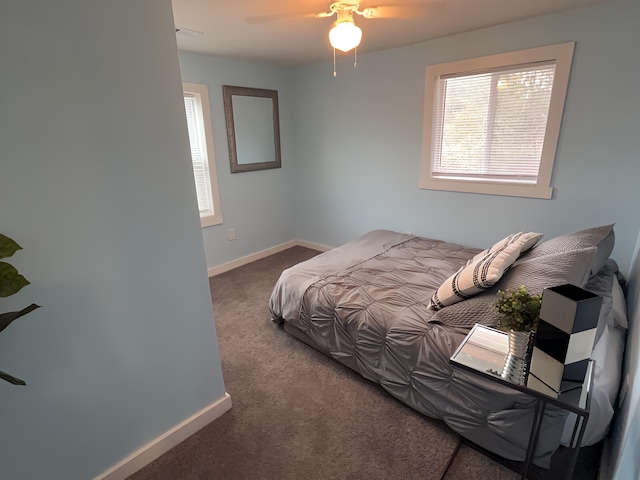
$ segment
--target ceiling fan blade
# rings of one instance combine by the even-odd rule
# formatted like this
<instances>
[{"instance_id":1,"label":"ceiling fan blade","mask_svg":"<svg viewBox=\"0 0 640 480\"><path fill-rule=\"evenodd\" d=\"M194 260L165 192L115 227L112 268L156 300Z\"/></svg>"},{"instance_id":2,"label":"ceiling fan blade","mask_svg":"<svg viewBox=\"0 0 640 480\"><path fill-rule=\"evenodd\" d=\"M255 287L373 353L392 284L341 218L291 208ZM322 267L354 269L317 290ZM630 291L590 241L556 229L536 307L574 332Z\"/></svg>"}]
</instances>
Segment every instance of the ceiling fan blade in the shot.
<instances>
[{"instance_id":1,"label":"ceiling fan blade","mask_svg":"<svg viewBox=\"0 0 640 480\"><path fill-rule=\"evenodd\" d=\"M444 0L432 0L422 3L409 3L389 5L382 5L365 8L362 11L365 18L375 19L382 18L391 18L402 19L413 18L423 16L432 8L444 5Z\"/></svg>"},{"instance_id":2,"label":"ceiling fan blade","mask_svg":"<svg viewBox=\"0 0 640 480\"><path fill-rule=\"evenodd\" d=\"M275 21L292 20L302 19L307 18L319 18L328 17L334 14L333 12L322 12L320 13L288 13L276 14L261 16L255 16L246 18L247 23L252 24L257 24Z\"/></svg>"}]
</instances>

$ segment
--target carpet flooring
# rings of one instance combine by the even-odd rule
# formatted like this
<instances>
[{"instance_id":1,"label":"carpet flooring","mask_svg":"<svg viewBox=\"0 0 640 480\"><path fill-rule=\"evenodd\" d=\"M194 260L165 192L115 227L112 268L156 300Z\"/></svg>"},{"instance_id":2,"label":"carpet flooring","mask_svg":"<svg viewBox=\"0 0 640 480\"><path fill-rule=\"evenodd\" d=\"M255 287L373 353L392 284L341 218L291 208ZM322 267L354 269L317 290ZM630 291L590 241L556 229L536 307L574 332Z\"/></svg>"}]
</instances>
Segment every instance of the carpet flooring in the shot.
<instances>
[{"instance_id":1,"label":"carpet flooring","mask_svg":"<svg viewBox=\"0 0 640 480\"><path fill-rule=\"evenodd\" d=\"M420 415L385 392L382 388L290 336L270 320L268 302L271 291L282 270L316 255L316 251L301 247L293 248L214 277L210 280L220 355L226 390L230 394L233 406L230 411L133 475L127 480L316 480L327 479L472 480L477 479L516 480L520 475L460 442L458 436L443 423Z\"/></svg>"}]
</instances>

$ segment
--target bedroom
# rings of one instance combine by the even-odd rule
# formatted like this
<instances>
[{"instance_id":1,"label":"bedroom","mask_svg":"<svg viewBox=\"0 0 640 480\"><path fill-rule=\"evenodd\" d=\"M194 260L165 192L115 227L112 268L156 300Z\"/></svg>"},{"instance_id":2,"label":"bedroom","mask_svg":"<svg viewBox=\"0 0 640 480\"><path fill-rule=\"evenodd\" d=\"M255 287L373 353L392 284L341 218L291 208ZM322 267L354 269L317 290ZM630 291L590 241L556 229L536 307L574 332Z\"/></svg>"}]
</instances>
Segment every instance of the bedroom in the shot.
<instances>
[{"instance_id":1,"label":"bedroom","mask_svg":"<svg viewBox=\"0 0 640 480\"><path fill-rule=\"evenodd\" d=\"M617 240L614 256L630 279L640 224L636 214L638 172L638 65L634 61L638 43L638 2L614 1L586 8L375 54L363 55L355 72L343 66L334 80L328 63L290 69L249 62L180 54L185 81L210 82L211 92L223 84L248 84L260 78L260 87L280 90L283 144L287 145L282 169L241 175L228 175L222 113L214 109L214 136L225 224L203 231L208 269L298 238L333 246L379 226L467 243L472 224L474 245L483 246L519 227L543 230L547 236L615 221ZM84 150L45 141L49 135L69 135L68 128L81 126L68 120L54 126L24 117L42 142L24 141L32 150L22 153L12 138L23 138L18 122L3 115L2 144L11 146L10 155L3 152L3 205L24 188L33 188L30 198L2 213L4 233L25 239L21 265L34 285L28 294L57 312L47 326L45 310L2 333L2 366L17 373L22 369L31 389L46 400L52 416L35 397L2 388L10 413L2 440L2 464L12 472L31 449L41 457L42 466L67 478L93 477L214 401L225 393L221 376L204 367L196 352L204 352L205 363L217 362L207 343L197 338L199 332L211 332L205 320L186 329L148 336L158 317L170 324L161 302L149 311L137 302L156 300L150 286L160 286L164 270L157 257L181 274L203 275L200 230L194 231L195 218L180 218L192 199L174 189L176 174L186 186L188 172L173 165L156 172L150 184L134 185L156 156L167 159L177 148L145 131L138 134L160 144L153 154L136 163L81 162L94 148L88 140ZM445 61L461 48L471 56L518 48L571 40L578 42L554 180L558 196L550 201L424 191L416 188L421 135L424 64L436 55ZM157 35L159 46L142 43L152 53L176 47L156 26L167 22L166 6L153 13L148 25L140 21L151 7L114 6L104 12L120 32L112 47L91 36L77 63L53 47L90 31L73 1L51 14L66 30L53 36L46 14L17 26L2 14L2 63L21 67L2 74L2 105L10 101L5 85L23 94L32 105L58 112L57 93L70 94L69 78L77 77L104 87L105 77L120 85L111 94L121 93L127 82L170 90L175 87L151 79L152 65L136 66L135 50L118 60L123 41L139 44L143 33ZM195 368L194 377L215 381L206 391L183 398L165 393L161 380L140 382L137 375L161 379L168 360L160 346L172 346L171 368L178 372ZM37 372L43 363L62 373L75 364L70 384L46 384ZM73 106L104 129L107 143L112 125L101 123L104 112L117 117L110 104L94 94L101 115L90 116L81 104ZM196 307L182 316L207 317L206 294L197 278L189 288L198 291ZM86 393L95 367L109 391L97 399ZM125 409L118 401L124 365L131 365L123 385L137 393ZM160 392L168 397L157 408L166 415L160 423L144 409ZM59 460L67 450L81 451L83 459L72 471ZM135 416L139 426L124 443L117 432ZM184 241L194 249L167 259L165 252ZM104 153L104 159L131 157L129 144L114 153ZM124 305L116 307L103 299L105 292L125 297ZM32 261L28 256L40 250L40 238L47 238L48 250ZM139 320L130 325L113 319L131 315L128 306ZM627 409L637 406L638 387L632 389ZM69 432L52 447L50 441L62 427ZM108 66L138 72L123 78ZM169 201L158 194L158 183L173 195ZM237 241L227 241L227 228L236 227ZM28 167L44 169L42 177L31 178ZM137 252L153 241L146 256L132 255L130 248ZM173 294L191 298L185 285ZM76 294L79 282L87 286L80 300ZM88 189L85 182L97 176L102 180ZM628 444L620 456L625 461L633 448ZM138 210L127 210L128 202L140 202ZM93 431L103 432L99 439L87 441ZM482 216L482 229L476 224L479 212L492 212ZM127 121L137 130L141 118ZM56 290L37 286L50 281ZM37 58L39 63L24 63L24 58ZM80 301L77 310L64 306ZM53 50L38 54L45 44ZM346 131L347 141L335 143ZM91 283L102 287L99 296ZM141 340L143 350L133 348Z\"/></svg>"}]
</instances>

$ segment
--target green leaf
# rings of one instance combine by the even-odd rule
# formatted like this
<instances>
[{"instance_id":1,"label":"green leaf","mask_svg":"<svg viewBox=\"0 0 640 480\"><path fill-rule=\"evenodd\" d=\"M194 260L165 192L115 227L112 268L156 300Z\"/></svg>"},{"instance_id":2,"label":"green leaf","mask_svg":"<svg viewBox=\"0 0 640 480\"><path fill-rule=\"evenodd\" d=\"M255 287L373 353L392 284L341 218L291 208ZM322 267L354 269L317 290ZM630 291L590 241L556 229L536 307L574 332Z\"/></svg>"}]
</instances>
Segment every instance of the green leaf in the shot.
<instances>
[{"instance_id":1,"label":"green leaf","mask_svg":"<svg viewBox=\"0 0 640 480\"><path fill-rule=\"evenodd\" d=\"M31 304L31 305L25 308L20 311L12 312L8 312L0 314L0 332L2 331L10 324L15 320L23 316L40 307L40 306L35 304Z\"/></svg>"},{"instance_id":2,"label":"green leaf","mask_svg":"<svg viewBox=\"0 0 640 480\"><path fill-rule=\"evenodd\" d=\"M5 262L0 262L0 297L6 297L15 294L25 286L30 284L30 282L18 272L16 268Z\"/></svg>"},{"instance_id":3,"label":"green leaf","mask_svg":"<svg viewBox=\"0 0 640 480\"><path fill-rule=\"evenodd\" d=\"M0 234L0 259L10 257L18 250L23 249L15 241L10 238Z\"/></svg>"},{"instance_id":4,"label":"green leaf","mask_svg":"<svg viewBox=\"0 0 640 480\"><path fill-rule=\"evenodd\" d=\"M6 381L15 385L19 385L23 386L27 383L18 378L12 376L4 372L0 371L0 379L2 379Z\"/></svg>"}]
</instances>

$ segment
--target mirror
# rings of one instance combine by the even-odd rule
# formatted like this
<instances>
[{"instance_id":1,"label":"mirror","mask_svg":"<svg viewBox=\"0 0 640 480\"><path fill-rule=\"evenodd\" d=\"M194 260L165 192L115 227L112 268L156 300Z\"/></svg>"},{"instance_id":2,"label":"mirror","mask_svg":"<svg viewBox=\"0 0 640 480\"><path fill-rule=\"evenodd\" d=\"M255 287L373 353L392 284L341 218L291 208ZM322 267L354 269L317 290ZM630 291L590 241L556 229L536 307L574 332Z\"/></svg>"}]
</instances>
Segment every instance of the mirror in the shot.
<instances>
[{"instance_id":1,"label":"mirror","mask_svg":"<svg viewBox=\"0 0 640 480\"><path fill-rule=\"evenodd\" d=\"M260 89L223 85L223 93L231 173L244 172L277 168L281 168L278 94L276 90Z\"/></svg>"}]
</instances>

